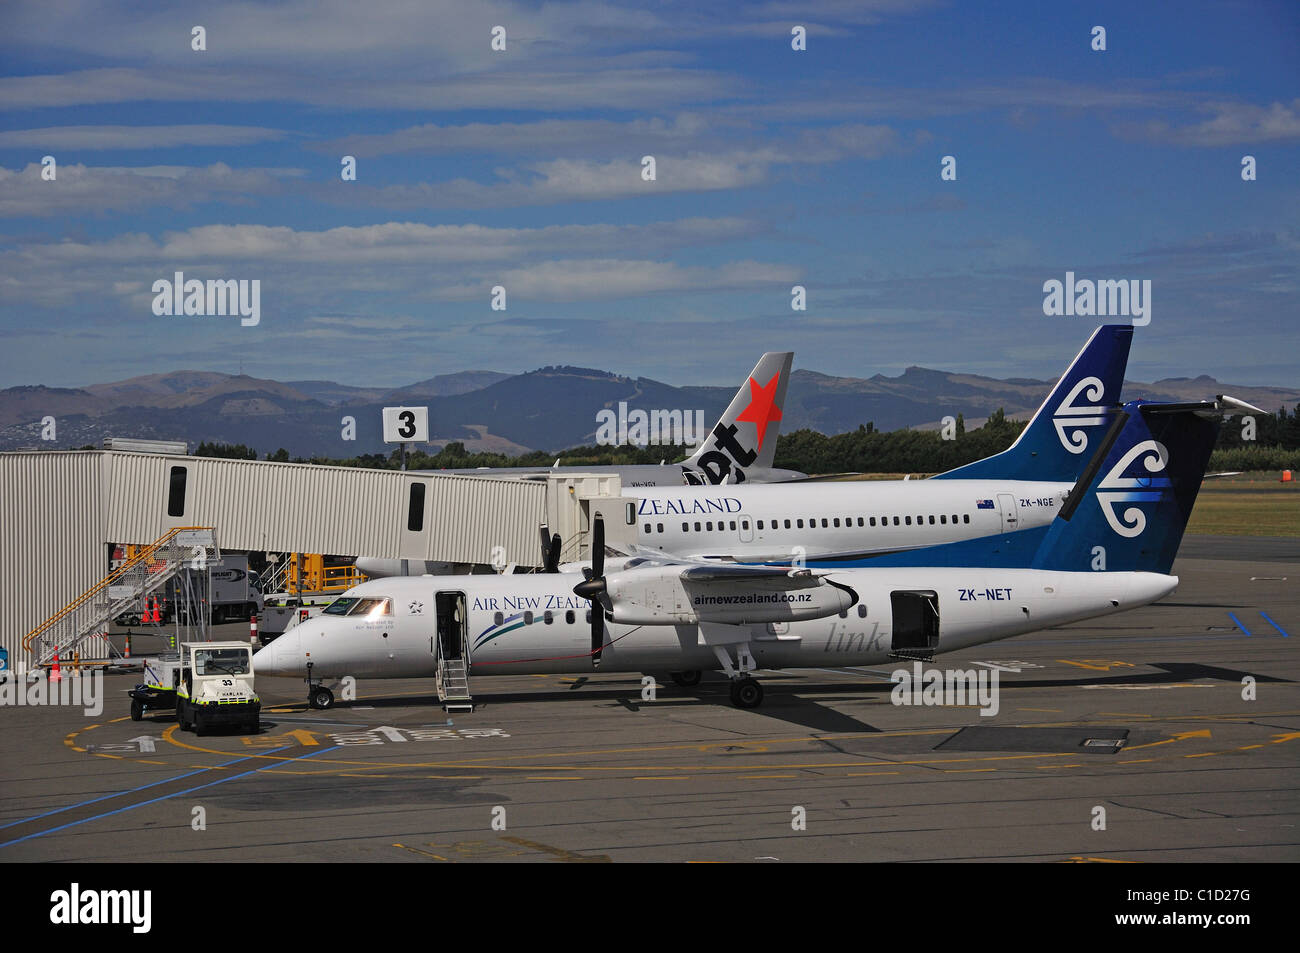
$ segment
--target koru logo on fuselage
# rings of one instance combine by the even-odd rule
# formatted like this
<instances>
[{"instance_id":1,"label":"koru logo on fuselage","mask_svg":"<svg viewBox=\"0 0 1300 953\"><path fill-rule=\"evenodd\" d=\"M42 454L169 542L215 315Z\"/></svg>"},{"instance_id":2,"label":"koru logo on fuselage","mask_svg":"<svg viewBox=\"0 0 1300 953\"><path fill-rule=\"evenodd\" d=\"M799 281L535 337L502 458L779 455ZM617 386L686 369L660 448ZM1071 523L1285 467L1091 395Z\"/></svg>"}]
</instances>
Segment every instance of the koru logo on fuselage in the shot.
<instances>
[{"instance_id":1,"label":"koru logo on fuselage","mask_svg":"<svg viewBox=\"0 0 1300 953\"><path fill-rule=\"evenodd\" d=\"M1072 454L1080 454L1088 447L1086 427L1104 424L1104 407L1099 405L1104 393L1104 383L1098 377L1087 377L1080 380L1069 392L1053 414L1053 422L1063 447ZM1090 403L1077 407L1074 401L1081 396Z\"/></svg>"},{"instance_id":2,"label":"koru logo on fuselage","mask_svg":"<svg viewBox=\"0 0 1300 953\"><path fill-rule=\"evenodd\" d=\"M1153 474L1165 472L1170 454L1164 445L1152 439L1144 441L1129 449L1098 485L1097 500L1111 528L1119 535L1128 538L1138 537L1147 526L1146 516L1138 507L1129 507L1119 514L1114 511L1117 503L1157 502L1171 483L1167 477L1126 477L1122 475L1141 458L1141 463L1147 472Z\"/></svg>"}]
</instances>

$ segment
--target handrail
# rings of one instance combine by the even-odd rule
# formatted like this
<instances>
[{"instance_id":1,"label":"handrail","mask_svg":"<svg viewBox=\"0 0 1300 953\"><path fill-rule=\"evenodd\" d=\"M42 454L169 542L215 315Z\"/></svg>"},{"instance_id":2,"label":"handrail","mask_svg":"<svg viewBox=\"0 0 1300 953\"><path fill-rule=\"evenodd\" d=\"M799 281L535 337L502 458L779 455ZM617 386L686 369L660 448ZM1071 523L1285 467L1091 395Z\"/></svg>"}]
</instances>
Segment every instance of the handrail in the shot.
<instances>
[{"instance_id":1,"label":"handrail","mask_svg":"<svg viewBox=\"0 0 1300 953\"><path fill-rule=\"evenodd\" d=\"M144 562L152 562L156 553L164 546L173 541L177 534L182 532L203 531L212 531L214 527L191 526L174 528L129 558L96 585L71 602L24 637L21 644L24 651L31 651L33 642L43 633L49 630L110 586L125 573L138 567Z\"/></svg>"}]
</instances>

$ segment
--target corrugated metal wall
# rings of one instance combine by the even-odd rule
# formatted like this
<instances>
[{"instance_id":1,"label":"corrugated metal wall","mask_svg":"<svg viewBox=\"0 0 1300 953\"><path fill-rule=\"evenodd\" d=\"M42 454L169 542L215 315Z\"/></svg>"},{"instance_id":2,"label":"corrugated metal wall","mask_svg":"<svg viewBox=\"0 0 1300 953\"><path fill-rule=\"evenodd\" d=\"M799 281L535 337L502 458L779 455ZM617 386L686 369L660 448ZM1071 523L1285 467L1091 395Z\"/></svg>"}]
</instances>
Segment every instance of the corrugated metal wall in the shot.
<instances>
[{"instance_id":1,"label":"corrugated metal wall","mask_svg":"<svg viewBox=\"0 0 1300 953\"><path fill-rule=\"evenodd\" d=\"M0 560L0 644L9 649L11 661L21 658L20 641L24 634L107 574L107 543L149 543L177 525L215 526L218 546L230 550L315 553L482 563L493 562L493 547L501 546L506 561L532 565L539 560L537 527L545 515L546 484L533 482L137 453L91 451L0 454ZM174 466L185 469L184 506L179 516L168 515L170 472ZM411 484L426 488L421 529L407 528Z\"/></svg>"},{"instance_id":2,"label":"corrugated metal wall","mask_svg":"<svg viewBox=\"0 0 1300 953\"><path fill-rule=\"evenodd\" d=\"M47 453L0 453L0 644L8 651L10 667L18 668L27 661L19 643L27 632L106 575L108 553L105 545L102 485L103 454L93 453Z\"/></svg>"}]
</instances>

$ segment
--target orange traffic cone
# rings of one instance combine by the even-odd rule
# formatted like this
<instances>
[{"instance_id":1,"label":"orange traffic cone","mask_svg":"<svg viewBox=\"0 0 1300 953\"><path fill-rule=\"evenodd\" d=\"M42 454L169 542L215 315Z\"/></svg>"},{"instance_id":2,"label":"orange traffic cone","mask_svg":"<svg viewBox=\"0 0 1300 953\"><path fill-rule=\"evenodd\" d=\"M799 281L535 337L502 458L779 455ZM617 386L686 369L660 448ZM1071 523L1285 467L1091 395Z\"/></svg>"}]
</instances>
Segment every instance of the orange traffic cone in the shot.
<instances>
[{"instance_id":1,"label":"orange traffic cone","mask_svg":"<svg viewBox=\"0 0 1300 953\"><path fill-rule=\"evenodd\" d=\"M124 658L129 659L131 658L131 635L129 630L125 637L125 647Z\"/></svg>"},{"instance_id":2,"label":"orange traffic cone","mask_svg":"<svg viewBox=\"0 0 1300 953\"><path fill-rule=\"evenodd\" d=\"M57 646L54 653L53 661L48 680L51 682L59 682L62 678L59 661L59 654Z\"/></svg>"},{"instance_id":3,"label":"orange traffic cone","mask_svg":"<svg viewBox=\"0 0 1300 953\"><path fill-rule=\"evenodd\" d=\"M1279 482L1292 482L1292 471L1288 469L1283 471L1281 481Z\"/></svg>"}]
</instances>

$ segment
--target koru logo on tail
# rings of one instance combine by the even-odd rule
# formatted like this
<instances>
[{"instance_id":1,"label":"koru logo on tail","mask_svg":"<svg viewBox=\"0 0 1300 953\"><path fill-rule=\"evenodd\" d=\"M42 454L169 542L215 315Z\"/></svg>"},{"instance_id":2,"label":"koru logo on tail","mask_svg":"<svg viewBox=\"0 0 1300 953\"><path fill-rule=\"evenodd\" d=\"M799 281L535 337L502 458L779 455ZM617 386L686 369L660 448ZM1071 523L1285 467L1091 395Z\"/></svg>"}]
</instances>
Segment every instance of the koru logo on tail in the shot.
<instances>
[{"instance_id":1,"label":"koru logo on tail","mask_svg":"<svg viewBox=\"0 0 1300 953\"><path fill-rule=\"evenodd\" d=\"M1086 427L1099 425L1105 422L1104 407L1099 405L1104 393L1104 384L1098 377L1087 377L1080 380L1070 391L1054 413L1053 422L1063 447L1072 454L1082 453L1088 446ZM1091 404L1076 406L1074 401L1081 396Z\"/></svg>"},{"instance_id":2,"label":"koru logo on tail","mask_svg":"<svg viewBox=\"0 0 1300 953\"><path fill-rule=\"evenodd\" d=\"M1158 502L1163 491L1172 485L1168 477L1126 477L1122 475L1141 458L1142 465L1149 474L1165 472L1169 457L1166 446L1154 440L1146 440L1132 447L1105 476L1098 486L1097 499L1110 527L1119 535L1128 538L1138 537L1146 529L1146 516L1138 507L1129 507L1118 515L1115 510L1116 504L1125 503Z\"/></svg>"}]
</instances>

